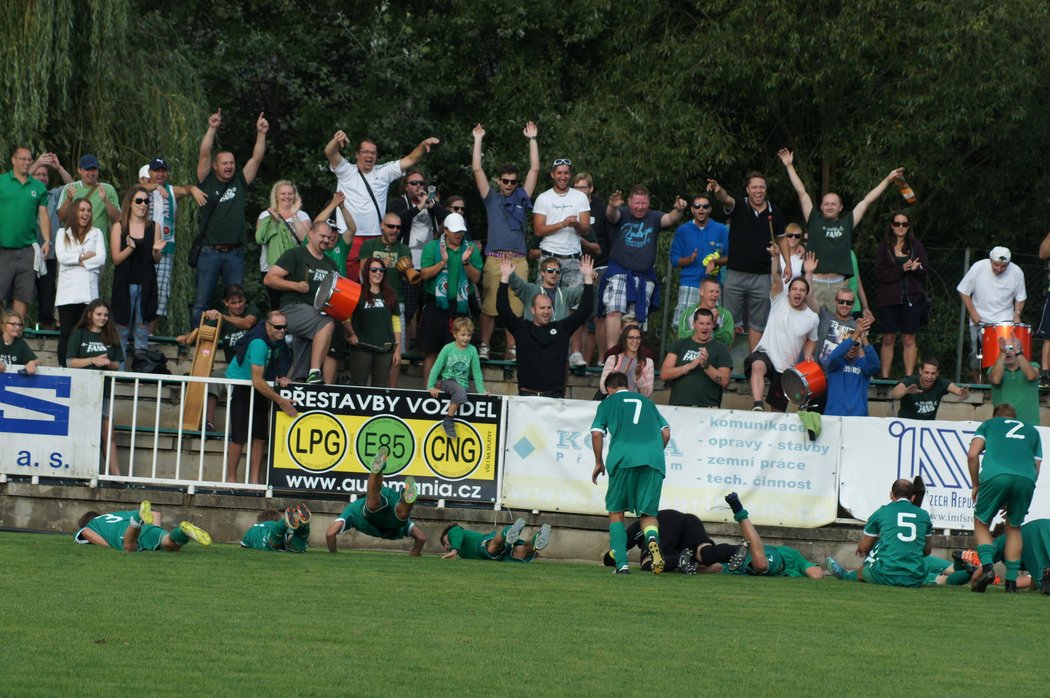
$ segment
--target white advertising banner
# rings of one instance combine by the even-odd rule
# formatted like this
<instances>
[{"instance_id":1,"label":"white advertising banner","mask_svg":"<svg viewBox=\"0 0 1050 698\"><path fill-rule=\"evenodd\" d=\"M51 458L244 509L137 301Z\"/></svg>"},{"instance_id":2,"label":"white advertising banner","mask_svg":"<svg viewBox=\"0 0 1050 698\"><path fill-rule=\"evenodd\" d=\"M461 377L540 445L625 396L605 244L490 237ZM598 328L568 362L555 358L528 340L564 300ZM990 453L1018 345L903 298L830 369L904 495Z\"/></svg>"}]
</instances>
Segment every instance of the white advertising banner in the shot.
<instances>
[{"instance_id":1,"label":"white advertising banner","mask_svg":"<svg viewBox=\"0 0 1050 698\"><path fill-rule=\"evenodd\" d=\"M824 419L822 437L812 442L797 416L668 406L657 406L671 426L671 440L666 449L667 470L660 506L693 513L707 521L732 522L732 515L723 499L731 490L739 493L755 524L806 527L824 526L836 519L840 419ZM598 405L593 402L534 398L510 398L508 402L502 502L509 507L586 514L603 514L607 481L603 476L596 487L590 482L594 461L589 428Z\"/></svg>"},{"instance_id":2,"label":"white advertising banner","mask_svg":"<svg viewBox=\"0 0 1050 698\"><path fill-rule=\"evenodd\" d=\"M922 506L930 513L934 526L939 529L973 530L973 506L966 454L979 422L941 421L925 421L879 418L852 418L843 420L842 434L843 444L840 495L842 506L858 519L865 520L878 508L889 501L889 491L894 480L921 475L928 489ZM1034 499L1027 520L1050 517L1050 486L1041 486L1042 480L1037 485ZM1050 429L1038 427L1043 443L1044 453L1050 446Z\"/></svg>"},{"instance_id":3,"label":"white advertising banner","mask_svg":"<svg viewBox=\"0 0 1050 698\"><path fill-rule=\"evenodd\" d=\"M25 476L73 478L90 478L97 475L100 457L100 431L103 387L103 377L100 371L56 368L39 368L35 375L22 375L14 371L0 372L0 473Z\"/></svg>"}]
</instances>

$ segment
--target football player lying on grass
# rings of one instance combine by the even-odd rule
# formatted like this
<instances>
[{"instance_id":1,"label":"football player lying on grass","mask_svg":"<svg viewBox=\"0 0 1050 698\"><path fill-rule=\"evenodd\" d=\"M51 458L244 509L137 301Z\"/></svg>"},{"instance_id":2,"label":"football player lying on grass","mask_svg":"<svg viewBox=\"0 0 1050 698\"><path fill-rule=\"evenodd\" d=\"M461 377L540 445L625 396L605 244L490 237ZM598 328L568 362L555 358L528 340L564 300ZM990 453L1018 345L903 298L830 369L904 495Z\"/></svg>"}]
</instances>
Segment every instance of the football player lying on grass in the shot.
<instances>
[{"instance_id":1,"label":"football player lying on grass","mask_svg":"<svg viewBox=\"0 0 1050 698\"><path fill-rule=\"evenodd\" d=\"M440 541L445 552L443 559L461 558L500 561L530 562L549 544L551 529L550 524L545 524L528 540L521 538L527 522L522 518L518 518L513 524L499 529L484 533L469 530L456 523L449 525L441 534Z\"/></svg>"},{"instance_id":2,"label":"football player lying on grass","mask_svg":"<svg viewBox=\"0 0 1050 698\"><path fill-rule=\"evenodd\" d=\"M75 543L98 545L128 552L163 550L175 552L192 540L210 546L211 538L207 532L185 520L169 531L153 524L155 519L149 500L143 500L137 510L121 511L106 514L90 511L84 514L79 521L79 529L74 537Z\"/></svg>"}]
</instances>

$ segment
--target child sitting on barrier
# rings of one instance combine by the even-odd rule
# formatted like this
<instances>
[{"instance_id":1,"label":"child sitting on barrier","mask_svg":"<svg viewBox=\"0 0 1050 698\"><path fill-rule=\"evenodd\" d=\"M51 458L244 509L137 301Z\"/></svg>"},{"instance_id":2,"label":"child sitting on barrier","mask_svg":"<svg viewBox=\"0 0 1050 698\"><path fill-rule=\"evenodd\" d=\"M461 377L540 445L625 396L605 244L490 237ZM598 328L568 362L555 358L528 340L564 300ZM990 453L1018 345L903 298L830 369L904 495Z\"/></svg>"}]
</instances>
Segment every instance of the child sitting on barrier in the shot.
<instances>
[{"instance_id":1,"label":"child sitting on barrier","mask_svg":"<svg viewBox=\"0 0 1050 698\"><path fill-rule=\"evenodd\" d=\"M444 346L437 358L429 376L427 388L433 397L437 398L443 393L448 394L450 398L447 415L442 421L442 426L448 438L457 438L454 418L458 411L459 405L468 401L467 390L472 375L478 393L485 392L478 351L470 342L474 329L473 323L469 317L457 317L452 324L454 341Z\"/></svg>"}]
</instances>

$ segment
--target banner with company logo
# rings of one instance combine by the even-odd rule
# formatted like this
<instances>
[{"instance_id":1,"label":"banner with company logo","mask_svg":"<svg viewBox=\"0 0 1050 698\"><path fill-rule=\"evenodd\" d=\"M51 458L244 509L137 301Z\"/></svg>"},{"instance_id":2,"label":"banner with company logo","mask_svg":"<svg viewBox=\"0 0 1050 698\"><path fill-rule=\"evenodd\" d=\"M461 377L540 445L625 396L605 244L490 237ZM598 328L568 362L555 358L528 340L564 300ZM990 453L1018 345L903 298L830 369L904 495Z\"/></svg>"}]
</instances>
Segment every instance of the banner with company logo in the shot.
<instances>
[{"instance_id":1,"label":"banner with company logo","mask_svg":"<svg viewBox=\"0 0 1050 698\"><path fill-rule=\"evenodd\" d=\"M388 485L401 488L405 476L415 476L425 498L492 504L497 500L497 470L502 397L471 394L469 402L460 406L456 419L457 438L449 438L440 425L448 407L447 399L434 399L426 392L333 385L293 385L279 391L294 401L300 414L293 419L277 409L273 409L269 484L275 489L314 493L366 494L368 465L384 445L390 450L384 475Z\"/></svg>"},{"instance_id":2,"label":"banner with company logo","mask_svg":"<svg viewBox=\"0 0 1050 698\"><path fill-rule=\"evenodd\" d=\"M928 489L922 507L929 512L934 526L939 529L973 530L973 505L966 453L979 422L938 421L874 418L852 418L843 421L843 449L840 497L843 507L858 519L865 520L879 507L888 502L893 481L900 478L912 479L921 474ZM1050 517L1050 487L1044 487L1039 479L1027 520ZM1050 447L1050 429L1038 427L1045 450Z\"/></svg>"},{"instance_id":3,"label":"banner with company logo","mask_svg":"<svg viewBox=\"0 0 1050 698\"><path fill-rule=\"evenodd\" d=\"M103 374L98 371L40 367L34 375L21 375L14 371L0 372L0 473L25 476L73 478L93 478L99 472Z\"/></svg>"},{"instance_id":4,"label":"banner with company logo","mask_svg":"<svg viewBox=\"0 0 1050 698\"><path fill-rule=\"evenodd\" d=\"M756 524L807 527L825 526L836 518L838 469L841 419L825 418L821 437L813 442L796 416L668 406L657 406L671 426L671 440L665 450L666 473L660 506L693 513L705 521L732 522L732 515L723 498L730 491L737 491ZM597 405L593 402L508 397L503 487L503 504L515 508L603 515L607 478L600 478L597 487L590 482L594 461L590 429Z\"/></svg>"}]
</instances>

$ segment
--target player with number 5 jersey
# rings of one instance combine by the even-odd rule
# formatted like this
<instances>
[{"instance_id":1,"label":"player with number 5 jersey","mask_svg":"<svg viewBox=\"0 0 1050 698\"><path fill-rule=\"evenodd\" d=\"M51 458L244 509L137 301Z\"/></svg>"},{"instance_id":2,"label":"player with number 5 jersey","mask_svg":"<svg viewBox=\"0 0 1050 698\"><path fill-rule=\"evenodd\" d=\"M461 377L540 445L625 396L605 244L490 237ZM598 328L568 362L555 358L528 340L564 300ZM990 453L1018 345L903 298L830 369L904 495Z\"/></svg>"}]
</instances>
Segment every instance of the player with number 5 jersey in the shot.
<instances>
[{"instance_id":1,"label":"player with number 5 jersey","mask_svg":"<svg viewBox=\"0 0 1050 698\"><path fill-rule=\"evenodd\" d=\"M890 492L891 502L879 508L869 518L856 550L857 554L866 557L861 570L848 572L832 558L826 558L829 570L836 578L891 586L922 587L928 575L924 558L931 553L933 528L929 514L913 503L914 485L911 480L901 479L894 482Z\"/></svg>"},{"instance_id":2,"label":"player with number 5 jersey","mask_svg":"<svg viewBox=\"0 0 1050 698\"><path fill-rule=\"evenodd\" d=\"M997 512L1005 509L1006 541L1003 553L1003 560L1006 571L1004 588L1008 592L1015 592L1023 544L1020 529L1028 512L1033 496L1042 456L1041 440L1036 428L1017 419L1015 410L1008 402L996 406L992 418L982 423L975 432L968 453L968 465L973 488L974 508L974 529L978 554L982 567L981 574L973 579L972 591L983 592L995 577L993 566L994 546L990 526Z\"/></svg>"},{"instance_id":3,"label":"player with number 5 jersey","mask_svg":"<svg viewBox=\"0 0 1050 698\"><path fill-rule=\"evenodd\" d=\"M606 378L607 399L600 403L591 427L592 443L596 462L592 475L592 482L597 485L597 478L607 471L609 479L605 506L609 513L611 550L616 564L616 574L628 573L626 528L623 521L624 511L632 511L640 518L645 540L643 549L647 548L652 556L652 570L654 574L662 573L665 563L660 549L657 517L665 471L664 449L670 439L670 427L651 400L640 394L628 390L627 376L621 372L612 372ZM607 432L610 437L609 455L603 458L604 437Z\"/></svg>"}]
</instances>

